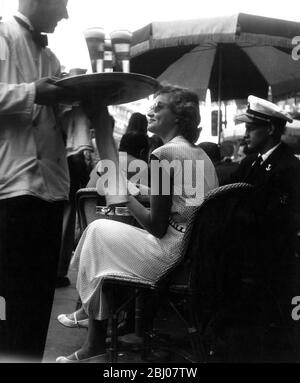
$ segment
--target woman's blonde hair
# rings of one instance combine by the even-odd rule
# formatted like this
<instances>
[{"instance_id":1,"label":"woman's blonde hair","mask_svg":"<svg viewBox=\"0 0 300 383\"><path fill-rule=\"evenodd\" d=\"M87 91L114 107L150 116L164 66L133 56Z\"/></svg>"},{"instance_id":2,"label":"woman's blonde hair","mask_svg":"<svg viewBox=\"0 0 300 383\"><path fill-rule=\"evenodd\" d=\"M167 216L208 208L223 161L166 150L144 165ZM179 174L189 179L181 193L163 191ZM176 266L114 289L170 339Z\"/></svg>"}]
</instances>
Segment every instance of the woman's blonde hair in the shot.
<instances>
[{"instance_id":1,"label":"woman's blonde hair","mask_svg":"<svg viewBox=\"0 0 300 383\"><path fill-rule=\"evenodd\" d=\"M186 138L189 142L193 143L197 140L199 135L199 131L198 127L201 120L199 106L199 99L196 93L193 92L188 89L169 85L163 86L156 92L155 97L162 94L166 94L169 95L169 107L173 113L177 116L177 124L179 128L179 134Z\"/></svg>"}]
</instances>

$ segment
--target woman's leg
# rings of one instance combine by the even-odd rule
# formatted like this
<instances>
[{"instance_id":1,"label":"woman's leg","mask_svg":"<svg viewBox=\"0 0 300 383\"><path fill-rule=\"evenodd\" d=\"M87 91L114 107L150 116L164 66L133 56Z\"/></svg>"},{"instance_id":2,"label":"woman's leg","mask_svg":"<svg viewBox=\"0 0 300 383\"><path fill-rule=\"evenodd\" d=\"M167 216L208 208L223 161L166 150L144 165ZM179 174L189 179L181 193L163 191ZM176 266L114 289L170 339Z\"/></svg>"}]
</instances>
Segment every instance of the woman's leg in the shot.
<instances>
[{"instance_id":1,"label":"woman's leg","mask_svg":"<svg viewBox=\"0 0 300 383\"><path fill-rule=\"evenodd\" d=\"M104 353L105 353L106 349L107 326L108 321L107 320L103 320L99 321L99 320L90 319L89 322L89 327L87 337L82 349L92 353L92 354L97 355Z\"/></svg>"},{"instance_id":2,"label":"woman's leg","mask_svg":"<svg viewBox=\"0 0 300 383\"><path fill-rule=\"evenodd\" d=\"M90 319L89 321L88 332L87 337L83 345L80 350L73 354L68 357L68 359L73 361L87 359L99 355L104 354L106 351L107 321L108 320L103 320L99 321L99 320Z\"/></svg>"},{"instance_id":3,"label":"woman's leg","mask_svg":"<svg viewBox=\"0 0 300 383\"><path fill-rule=\"evenodd\" d=\"M72 313L68 314L66 314L66 317L71 320L75 320L75 313L76 315L76 320L78 321L83 320L88 318L88 316L83 307L81 307L76 311Z\"/></svg>"}]
</instances>

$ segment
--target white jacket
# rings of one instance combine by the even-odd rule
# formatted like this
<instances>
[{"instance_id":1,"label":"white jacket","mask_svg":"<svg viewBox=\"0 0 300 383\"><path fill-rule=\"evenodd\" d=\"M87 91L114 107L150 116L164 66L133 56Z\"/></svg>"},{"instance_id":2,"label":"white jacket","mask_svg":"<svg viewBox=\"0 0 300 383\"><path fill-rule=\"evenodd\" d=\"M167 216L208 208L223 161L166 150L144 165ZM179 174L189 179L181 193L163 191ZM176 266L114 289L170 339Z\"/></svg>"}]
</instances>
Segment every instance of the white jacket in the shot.
<instances>
[{"instance_id":1,"label":"white jacket","mask_svg":"<svg viewBox=\"0 0 300 383\"><path fill-rule=\"evenodd\" d=\"M6 22L0 22L0 199L10 198L22 195L32 195L48 201L64 200L68 198L69 186L69 176L61 127L57 119L57 115L52 107L41 106L34 104L35 96L35 81L43 77L59 76L60 70L60 64L55 55L47 48L38 48L32 40L30 33L13 19Z\"/></svg>"}]
</instances>

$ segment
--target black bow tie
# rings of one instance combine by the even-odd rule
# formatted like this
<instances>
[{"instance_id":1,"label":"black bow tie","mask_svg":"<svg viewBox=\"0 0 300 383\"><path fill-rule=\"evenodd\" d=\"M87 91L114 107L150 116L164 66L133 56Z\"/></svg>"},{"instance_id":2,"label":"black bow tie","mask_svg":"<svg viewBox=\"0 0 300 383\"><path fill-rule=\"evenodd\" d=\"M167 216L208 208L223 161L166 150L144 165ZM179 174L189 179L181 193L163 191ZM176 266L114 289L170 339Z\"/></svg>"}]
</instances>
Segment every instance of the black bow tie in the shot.
<instances>
[{"instance_id":1,"label":"black bow tie","mask_svg":"<svg viewBox=\"0 0 300 383\"><path fill-rule=\"evenodd\" d=\"M20 18L16 16L14 16L14 17L18 23L30 32L32 36L33 41L39 46L45 48L48 44L48 38L46 34L42 34L33 30L30 29L29 25Z\"/></svg>"}]
</instances>

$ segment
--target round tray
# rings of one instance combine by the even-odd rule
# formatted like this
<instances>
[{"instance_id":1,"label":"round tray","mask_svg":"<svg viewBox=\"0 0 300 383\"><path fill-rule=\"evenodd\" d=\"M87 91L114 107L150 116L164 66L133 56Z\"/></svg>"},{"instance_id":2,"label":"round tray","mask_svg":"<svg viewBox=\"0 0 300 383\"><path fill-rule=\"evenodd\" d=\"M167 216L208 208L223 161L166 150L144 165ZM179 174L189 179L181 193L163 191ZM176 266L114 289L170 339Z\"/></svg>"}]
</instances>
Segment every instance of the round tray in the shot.
<instances>
[{"instance_id":1,"label":"round tray","mask_svg":"<svg viewBox=\"0 0 300 383\"><path fill-rule=\"evenodd\" d=\"M132 102L145 98L154 93L159 88L159 82L151 77L139 74L118 72L108 72L106 73L100 73L86 74L68 77L56 81L55 84L75 92L79 98L83 98L91 94L91 92L95 93L104 100L107 105L114 105Z\"/></svg>"}]
</instances>

